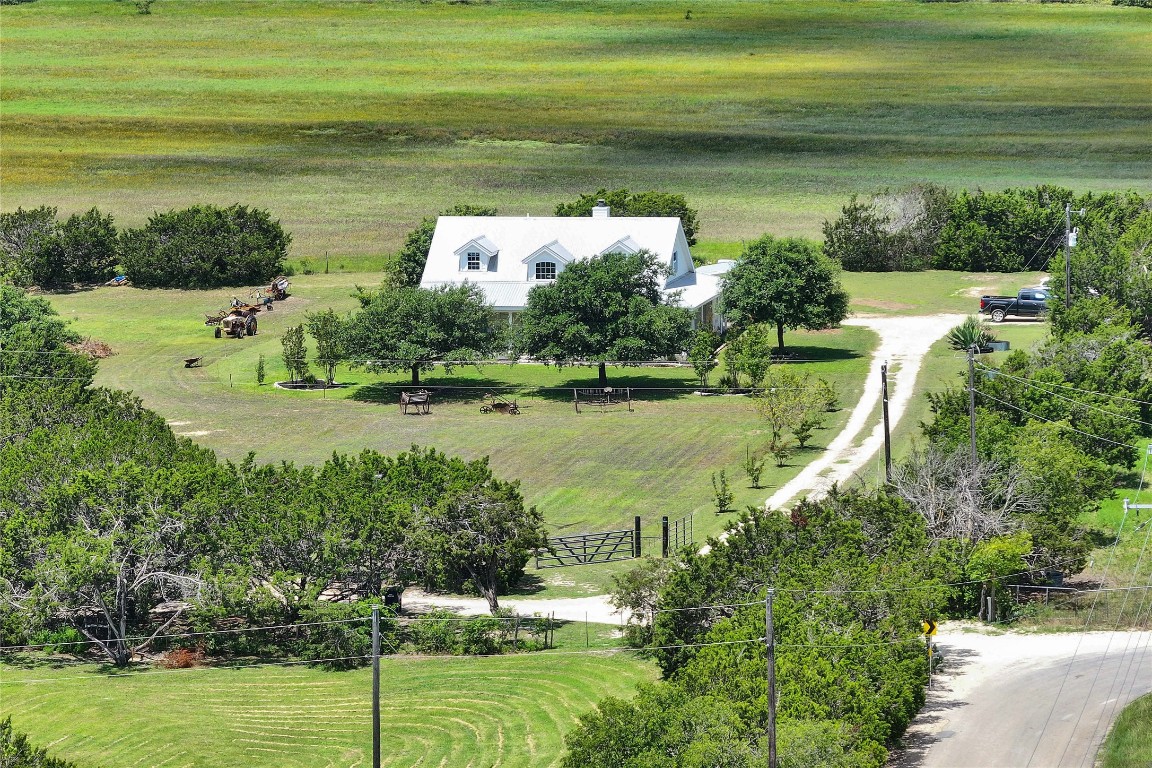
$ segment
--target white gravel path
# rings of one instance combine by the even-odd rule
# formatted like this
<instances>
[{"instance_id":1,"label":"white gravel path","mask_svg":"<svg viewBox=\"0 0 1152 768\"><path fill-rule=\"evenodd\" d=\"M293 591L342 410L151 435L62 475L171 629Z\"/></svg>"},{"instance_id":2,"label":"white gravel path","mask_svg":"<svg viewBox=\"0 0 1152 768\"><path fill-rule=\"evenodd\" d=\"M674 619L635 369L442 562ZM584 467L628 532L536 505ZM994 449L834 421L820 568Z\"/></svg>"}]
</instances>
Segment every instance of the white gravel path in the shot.
<instances>
[{"instance_id":1,"label":"white gravel path","mask_svg":"<svg viewBox=\"0 0 1152 768\"><path fill-rule=\"evenodd\" d=\"M913 395L916 380L924 357L932 344L965 319L961 314L908 317L859 317L846 320L843 324L870 328L880 336L880 343L875 351L862 395L840 434L836 436L824 452L807 466L794 478L776 491L765 503L768 509L780 508L799 495L821 497L835 483L843 483L860 470L883 446L883 424L880 420L863 440L859 439L869 421L880 413L881 396L880 367L887 361L889 365L889 420L893 429L900 420Z\"/></svg>"},{"instance_id":2,"label":"white gravel path","mask_svg":"<svg viewBox=\"0 0 1152 768\"><path fill-rule=\"evenodd\" d=\"M579 598L536 599L527 598L500 597L499 607L513 609L523 615L553 615L558 619L606 624L621 624L629 618L627 611L623 616L607 602L607 596L591 596ZM415 589L408 589L403 596L403 605L407 608L443 608L467 615L480 615L488 613L487 601L479 598L452 597L428 594Z\"/></svg>"}]
</instances>

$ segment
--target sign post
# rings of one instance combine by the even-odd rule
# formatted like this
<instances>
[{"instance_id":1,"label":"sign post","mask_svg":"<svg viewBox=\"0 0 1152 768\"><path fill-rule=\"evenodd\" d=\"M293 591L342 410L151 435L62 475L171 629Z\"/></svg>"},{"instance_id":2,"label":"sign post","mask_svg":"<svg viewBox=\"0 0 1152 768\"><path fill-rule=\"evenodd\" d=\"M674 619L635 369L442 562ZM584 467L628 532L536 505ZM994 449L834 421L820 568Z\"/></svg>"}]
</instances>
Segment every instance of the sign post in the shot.
<instances>
[{"instance_id":1,"label":"sign post","mask_svg":"<svg viewBox=\"0 0 1152 768\"><path fill-rule=\"evenodd\" d=\"M927 654L928 670L928 689L932 690L933 661L932 642L931 638L937 634L937 625L935 621L931 620L924 620L922 623L922 629L925 637Z\"/></svg>"}]
</instances>

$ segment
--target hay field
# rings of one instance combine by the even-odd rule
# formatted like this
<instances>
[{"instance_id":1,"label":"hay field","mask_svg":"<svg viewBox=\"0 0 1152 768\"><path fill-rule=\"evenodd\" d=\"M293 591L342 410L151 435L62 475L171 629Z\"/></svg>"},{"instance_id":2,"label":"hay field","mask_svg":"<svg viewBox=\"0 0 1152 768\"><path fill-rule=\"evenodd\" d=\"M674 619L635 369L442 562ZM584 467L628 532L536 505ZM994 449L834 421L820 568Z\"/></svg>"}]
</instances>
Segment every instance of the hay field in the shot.
<instances>
[{"instance_id":1,"label":"hay field","mask_svg":"<svg viewBox=\"0 0 1152 768\"><path fill-rule=\"evenodd\" d=\"M457 3L417 2L159 0L145 17L130 3L105 0L42 0L1 9L4 136L0 154L4 209L47 203L69 211L97 205L134 226L154 209L200 202L241 202L270 208L296 236L295 257L315 262L326 253L347 266L376 266L418 218L462 200L492 204L509 213L547 214L556 203L602 185L683 192L701 211L703 238L729 244L765 232L813 235L852 193L924 180L985 189L1045 182L1085 189L1146 188L1152 169L1147 129L1152 117L1152 13L1102 4L962 3L815 0L674 2L658 0Z\"/></svg>"}]
</instances>

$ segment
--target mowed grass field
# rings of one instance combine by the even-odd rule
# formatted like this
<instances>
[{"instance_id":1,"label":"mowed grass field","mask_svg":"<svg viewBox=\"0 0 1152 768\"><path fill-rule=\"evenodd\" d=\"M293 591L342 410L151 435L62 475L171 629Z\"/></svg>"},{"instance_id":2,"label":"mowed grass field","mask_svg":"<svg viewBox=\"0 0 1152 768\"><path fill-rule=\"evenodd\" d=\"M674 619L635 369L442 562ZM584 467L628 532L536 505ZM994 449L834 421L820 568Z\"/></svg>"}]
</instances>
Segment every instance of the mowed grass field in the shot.
<instances>
[{"instance_id":1,"label":"mowed grass field","mask_svg":"<svg viewBox=\"0 0 1152 768\"><path fill-rule=\"evenodd\" d=\"M259 460L319 464L335 451L357 453L366 447L393 454L419 443L471 459L488 455L499 476L521 480L527 502L538 505L554 535L629 527L635 514L643 516L646 535L659 535L659 517L693 515L698 538L716 532L731 519L713 512L711 474L725 468L739 507L762 503L774 486L789 479L837 433L860 394L876 338L869 330L849 327L834 331L787 334L786 341L804 362L794 365L837 384L844 408L832 414L807 451L798 452L785 468L769 467L762 481L766 489L752 489L739 466L748 448L758 449L767 438L753 402L745 396L699 396L691 368L609 368L610 382L617 388L633 387L634 406L574 411L571 388L596 386L596 369L494 364L428 373L424 384L436 388L430 415L401 414L397 393L408 384L408 374L375 374L341 368L337 379L349 387L325 392L288 392L271 384L285 377L280 338L285 328L302 322L307 313L331 306L339 311L353 309L352 280L346 275L317 275L295 279L291 297L259 316L259 334L244 339L214 338L202 315L228 302L228 291L177 291L104 288L49 296L54 306L82 334L110 343L116 354L101 361L97 383L133 391L171 422L173 429L235 461L254 450ZM481 401L490 391L520 401L521 415L481 414ZM256 385L255 366L263 353L269 375L265 386ZM204 356L201 368L184 369L183 358Z\"/></svg>"},{"instance_id":2,"label":"mowed grass field","mask_svg":"<svg viewBox=\"0 0 1152 768\"><path fill-rule=\"evenodd\" d=\"M173 768L313 768L371 765L371 670L333 672L299 666L267 666L240 669L200 668L109 675L90 665L19 667L0 663L0 717L11 715L16 728L29 733L36 744L51 744L52 753L86 766L169 766ZM558 765L564 752L563 735L604 696L630 697L637 683L656 679L655 666L628 653L545 653L490 658L386 658L381 661L381 728L383 765L401 768L420 766L506 766L510 768L541 768Z\"/></svg>"},{"instance_id":3,"label":"mowed grass field","mask_svg":"<svg viewBox=\"0 0 1152 768\"><path fill-rule=\"evenodd\" d=\"M785 341L802 362L790 364L837 384L843 405L816 434L809 449L796 453L782 469L769 462L760 489L753 489L740 466L748 450L758 450L768 438L751 399L741 396L702 397L693 393L697 380L689 368L608 368L612 385L633 388L634 406L574 412L571 388L596 386L595 370L526 364L438 369L426 375L425 384L436 389L430 416L402 415L397 403L399 391L408 386L408 374L376 374L341 367L337 378L348 388L323 392L288 392L272 386L286 377L280 338L287 327L301 323L308 313L329 307L351 312L357 304L351 295L356 284L371 285L376 275L320 274L295 278L290 299L259 315L259 334L240 340L213 337L202 317L244 290L189 291L106 288L48 295L51 302L79 333L111 344L115 355L100 361L97 383L132 391L171 422L175 430L235 461L252 450L260 460L319 464L335 451L356 453L366 447L393 454L418 443L469 458L488 456L499 475L521 480L527 502L538 505L554 535L630 527L633 515L642 515L646 535L659 535L659 517L693 515L698 539L719 531L731 518L714 514L711 473L726 470L738 509L761 503L835 437L859 397L877 337L865 328L845 327L836 331L787 333ZM930 272L900 275L845 274L854 312L920 314L971 309L979 292L1008 292L1039 281L1039 274L1000 275ZM489 392L519 400L520 416L479 413L483 399ZM266 358L267 382L259 387L254 370L261 355ZM183 359L203 356L202 368L185 369ZM960 360L942 363L958 371Z\"/></svg>"},{"instance_id":4,"label":"mowed grass field","mask_svg":"<svg viewBox=\"0 0 1152 768\"><path fill-rule=\"evenodd\" d=\"M927 180L972 189L1053 183L1084 189L1143 188L1152 176L1152 15L1141 9L1092 4L862 2L713 0L689 4L659 0L457 3L413 2L161 0L145 17L131 4L100 0L43 0L1 9L4 136L0 157L3 207L57 204L65 212L96 205L135 226L154 210L203 202L251 204L271 209L295 236L294 258L351 269L377 265L419 218L460 201L495 205L506 213L548 214L557 203L602 185L681 192L700 209L704 246L720 253L764 232L813 236L852 194Z\"/></svg>"}]
</instances>

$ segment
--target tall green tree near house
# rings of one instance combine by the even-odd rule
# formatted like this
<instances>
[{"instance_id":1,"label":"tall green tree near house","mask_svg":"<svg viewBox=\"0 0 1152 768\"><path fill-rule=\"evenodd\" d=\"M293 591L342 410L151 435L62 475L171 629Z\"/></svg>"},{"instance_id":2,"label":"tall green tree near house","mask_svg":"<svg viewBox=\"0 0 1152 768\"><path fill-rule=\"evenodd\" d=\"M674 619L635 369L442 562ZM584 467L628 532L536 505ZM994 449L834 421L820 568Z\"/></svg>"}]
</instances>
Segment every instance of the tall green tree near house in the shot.
<instances>
[{"instance_id":1,"label":"tall green tree near house","mask_svg":"<svg viewBox=\"0 0 1152 768\"><path fill-rule=\"evenodd\" d=\"M513 346L519 353L559 364L597 362L600 387L608 386L606 366L609 361L632 364L677 354L685 350L691 331L690 311L670 304L661 289L664 277L662 270L652 254L642 251L635 254L614 253L569 263L552 284L535 286L529 293L527 305L514 332Z\"/></svg>"},{"instance_id":2,"label":"tall green tree near house","mask_svg":"<svg viewBox=\"0 0 1152 768\"><path fill-rule=\"evenodd\" d=\"M379 291L359 294L362 309L353 315L347 326L346 345L364 360L355 365L369 370L410 371L412 385L420 384L420 374L442 364L447 372L462 363L487 359L501 350L503 342L500 326L481 289L472 283L456 286L443 286L433 289L383 287Z\"/></svg>"},{"instance_id":3,"label":"tall green tree near house","mask_svg":"<svg viewBox=\"0 0 1152 768\"><path fill-rule=\"evenodd\" d=\"M610 191L601 187L596 193L581 195L575 202L558 204L554 212L557 217L588 216L601 199L610 207L612 216L653 217L679 217L688 245L696 245L696 235L699 227L697 210L690 207L683 195L656 191L633 193L624 188Z\"/></svg>"},{"instance_id":4,"label":"tall green tree near house","mask_svg":"<svg viewBox=\"0 0 1152 768\"><path fill-rule=\"evenodd\" d=\"M770 323L776 326L779 351L784 353L784 330L792 329L820 330L835 327L847 316L849 298L839 282L839 265L821 253L813 243L795 238L778 238L766 235L747 245L740 259L722 279L722 312L741 329L757 323Z\"/></svg>"},{"instance_id":5,"label":"tall green tree near house","mask_svg":"<svg viewBox=\"0 0 1152 768\"><path fill-rule=\"evenodd\" d=\"M393 277L393 284L398 287L417 287L420 283L429 252L438 217L424 217L417 227L408 234L398 255L397 264ZM446 216L497 216L497 209L489 207L469 204L458 204L444 211L439 215Z\"/></svg>"}]
</instances>

